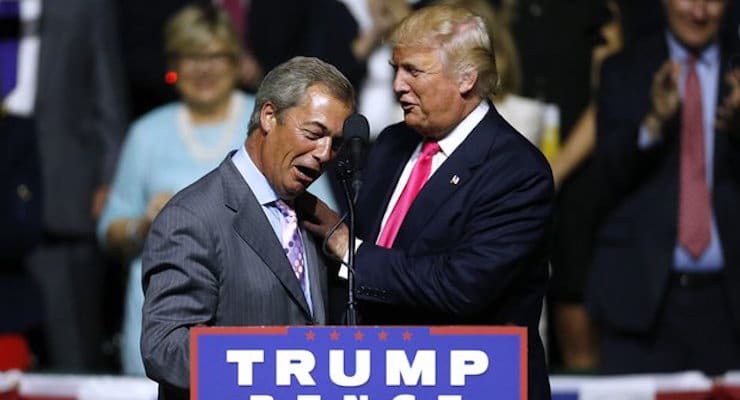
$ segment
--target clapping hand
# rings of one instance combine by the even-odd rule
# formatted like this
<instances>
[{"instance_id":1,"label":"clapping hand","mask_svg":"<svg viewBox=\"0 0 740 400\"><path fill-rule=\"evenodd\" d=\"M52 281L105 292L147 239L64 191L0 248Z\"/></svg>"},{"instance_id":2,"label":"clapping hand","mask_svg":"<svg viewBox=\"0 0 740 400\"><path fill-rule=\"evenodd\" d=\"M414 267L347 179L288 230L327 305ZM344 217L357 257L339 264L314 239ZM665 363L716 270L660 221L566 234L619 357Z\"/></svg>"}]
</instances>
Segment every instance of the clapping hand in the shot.
<instances>
[{"instance_id":1,"label":"clapping hand","mask_svg":"<svg viewBox=\"0 0 740 400\"><path fill-rule=\"evenodd\" d=\"M716 129L721 132L728 134L735 144L740 145L740 65L733 65L730 72L724 78L730 89L729 93L723 98L717 109L717 114L715 122ZM735 59L740 58L740 56L735 56Z\"/></svg>"},{"instance_id":2,"label":"clapping hand","mask_svg":"<svg viewBox=\"0 0 740 400\"><path fill-rule=\"evenodd\" d=\"M651 100L652 110L646 115L645 123L653 137L656 138L661 138L664 124L676 116L680 103L680 98L678 89L679 65L675 61L667 60L654 75L651 90Z\"/></svg>"}]
</instances>

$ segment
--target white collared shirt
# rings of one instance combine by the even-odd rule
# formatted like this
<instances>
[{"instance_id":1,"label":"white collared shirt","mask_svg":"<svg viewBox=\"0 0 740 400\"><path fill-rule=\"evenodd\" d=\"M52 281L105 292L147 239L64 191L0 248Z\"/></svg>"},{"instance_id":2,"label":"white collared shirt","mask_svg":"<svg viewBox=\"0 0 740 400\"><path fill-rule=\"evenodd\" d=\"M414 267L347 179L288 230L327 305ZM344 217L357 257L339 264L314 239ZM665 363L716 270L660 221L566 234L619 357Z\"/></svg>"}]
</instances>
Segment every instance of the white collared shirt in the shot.
<instances>
[{"instance_id":1,"label":"white collared shirt","mask_svg":"<svg viewBox=\"0 0 740 400\"><path fill-rule=\"evenodd\" d=\"M485 116L490 107L487 101L483 100L446 136L437 142L440 147L440 151L433 156L431 170L427 181L431 178L438 169L469 135ZM379 232L382 232L389 217L409 178L415 164L420 155L423 142L420 142L407 162L397 183L387 207L383 218ZM347 279L348 273L346 266L349 255L348 251L344 254L343 263L338 274L339 278ZM356 238L355 247L355 252L364 243L361 239Z\"/></svg>"},{"instance_id":2,"label":"white collared shirt","mask_svg":"<svg viewBox=\"0 0 740 400\"><path fill-rule=\"evenodd\" d=\"M441 151L435 154L432 160L432 165L430 174L427 180L431 178L448 157L453 153L485 116L490 107L486 100L482 102L471 112L446 136L438 141ZM379 232L382 232L391 213L402 192L408 181L414 166L420 155L423 142L419 143L406 164L398 181L384 214Z\"/></svg>"}]
</instances>

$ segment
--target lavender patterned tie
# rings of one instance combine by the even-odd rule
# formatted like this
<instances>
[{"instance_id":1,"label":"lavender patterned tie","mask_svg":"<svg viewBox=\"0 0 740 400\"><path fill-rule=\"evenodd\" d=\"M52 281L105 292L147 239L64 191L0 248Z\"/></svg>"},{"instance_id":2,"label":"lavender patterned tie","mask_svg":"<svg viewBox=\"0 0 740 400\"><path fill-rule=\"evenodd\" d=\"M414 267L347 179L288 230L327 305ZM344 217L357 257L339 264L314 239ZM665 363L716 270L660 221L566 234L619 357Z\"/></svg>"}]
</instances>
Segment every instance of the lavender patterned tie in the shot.
<instances>
[{"instance_id":1,"label":"lavender patterned tie","mask_svg":"<svg viewBox=\"0 0 740 400\"><path fill-rule=\"evenodd\" d=\"M303 245L297 223L297 217L294 209L282 200L278 200L274 203L285 219L286 224L283 229L281 240L283 248L296 276L300 283L303 289L305 283L304 275L304 268Z\"/></svg>"}]
</instances>

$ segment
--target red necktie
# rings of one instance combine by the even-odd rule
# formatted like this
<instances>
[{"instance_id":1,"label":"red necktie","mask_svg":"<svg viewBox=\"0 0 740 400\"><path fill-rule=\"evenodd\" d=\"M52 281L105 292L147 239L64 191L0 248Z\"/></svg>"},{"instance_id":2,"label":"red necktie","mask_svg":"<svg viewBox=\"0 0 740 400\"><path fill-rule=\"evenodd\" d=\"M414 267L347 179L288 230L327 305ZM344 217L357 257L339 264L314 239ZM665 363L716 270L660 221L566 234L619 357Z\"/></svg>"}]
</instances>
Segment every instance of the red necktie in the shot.
<instances>
[{"instance_id":1,"label":"red necktie","mask_svg":"<svg viewBox=\"0 0 740 400\"><path fill-rule=\"evenodd\" d=\"M702 97L699 79L695 69L696 59L692 54L687 64L688 72L686 79L682 113L680 173L680 181L678 234L679 242L689 253L694 259L698 259L710 243L710 221L711 217L710 196L706 179L706 169L702 101Z\"/></svg>"},{"instance_id":2,"label":"red necktie","mask_svg":"<svg viewBox=\"0 0 740 400\"><path fill-rule=\"evenodd\" d=\"M390 248L411 205L429 177L431 170L433 156L440 151L440 145L436 142L424 142L420 155L415 164L408 180L388 219L384 228L378 240L377 244L382 247Z\"/></svg>"}]
</instances>

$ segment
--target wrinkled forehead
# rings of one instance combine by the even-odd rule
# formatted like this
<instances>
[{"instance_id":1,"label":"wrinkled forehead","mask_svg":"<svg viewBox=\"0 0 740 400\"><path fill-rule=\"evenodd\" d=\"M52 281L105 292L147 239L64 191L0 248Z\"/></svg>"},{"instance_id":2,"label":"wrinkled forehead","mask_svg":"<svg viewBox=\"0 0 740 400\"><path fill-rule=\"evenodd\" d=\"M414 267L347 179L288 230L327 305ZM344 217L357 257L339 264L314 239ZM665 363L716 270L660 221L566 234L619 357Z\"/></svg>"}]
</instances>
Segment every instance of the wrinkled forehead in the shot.
<instances>
[{"instance_id":1,"label":"wrinkled forehead","mask_svg":"<svg viewBox=\"0 0 740 400\"><path fill-rule=\"evenodd\" d=\"M390 61L390 65L397 66L405 64L422 65L427 65L439 63L444 65L446 59L444 50L440 46L420 45L396 44L393 49Z\"/></svg>"},{"instance_id":2,"label":"wrinkled forehead","mask_svg":"<svg viewBox=\"0 0 740 400\"><path fill-rule=\"evenodd\" d=\"M302 101L298 106L294 108L294 113L300 125L313 128L318 129L328 135L335 136L340 136L342 132L342 128L344 121L352 112L351 105L346 101L336 96L325 85L311 85L308 90Z\"/></svg>"}]
</instances>

